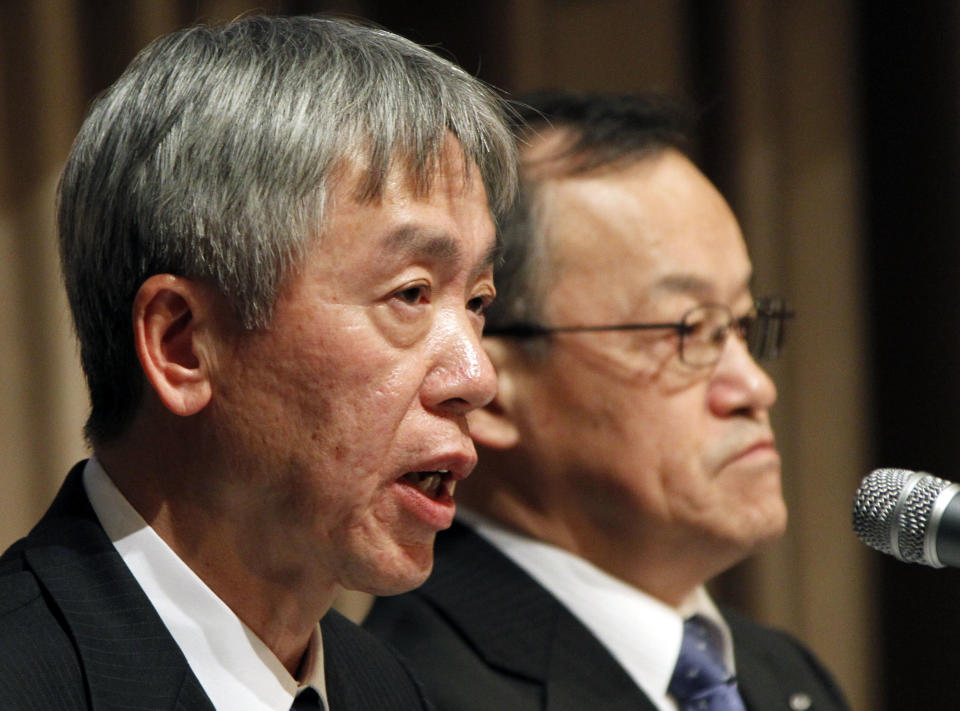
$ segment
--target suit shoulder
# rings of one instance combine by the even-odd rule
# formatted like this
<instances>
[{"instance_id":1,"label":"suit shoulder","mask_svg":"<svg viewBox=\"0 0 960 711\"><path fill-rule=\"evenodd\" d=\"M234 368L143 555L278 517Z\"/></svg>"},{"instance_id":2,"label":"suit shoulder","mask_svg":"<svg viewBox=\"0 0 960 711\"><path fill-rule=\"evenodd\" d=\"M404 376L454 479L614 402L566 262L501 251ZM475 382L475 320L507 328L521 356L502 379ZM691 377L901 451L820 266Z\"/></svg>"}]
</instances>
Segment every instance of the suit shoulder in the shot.
<instances>
[{"instance_id":1,"label":"suit shoulder","mask_svg":"<svg viewBox=\"0 0 960 711\"><path fill-rule=\"evenodd\" d=\"M33 574L26 568L21 551L22 541L9 548L0 559L0 620L32 601L40 596L40 589ZM4 629L4 625L0 625L0 633Z\"/></svg>"},{"instance_id":2,"label":"suit shoulder","mask_svg":"<svg viewBox=\"0 0 960 711\"><path fill-rule=\"evenodd\" d=\"M445 674L452 664L465 671L472 665L484 663L480 652L453 622L419 593L414 591L401 595L377 598L363 624L366 629L397 650L410 662L422 680L428 683L428 689L434 685L433 676Z\"/></svg>"},{"instance_id":3,"label":"suit shoulder","mask_svg":"<svg viewBox=\"0 0 960 711\"><path fill-rule=\"evenodd\" d=\"M727 609L723 609L723 616L729 623L736 642L752 649L765 649L772 652L776 651L808 661L820 666L812 652L797 638L785 630L759 623L740 613Z\"/></svg>"},{"instance_id":4,"label":"suit shoulder","mask_svg":"<svg viewBox=\"0 0 960 711\"><path fill-rule=\"evenodd\" d=\"M456 709L460 711L487 711L491 709L510 709L514 711L543 708L541 682L493 662L455 623L418 591L377 599L364 623L365 627L394 647L408 660L418 678L423 684L431 701L440 709Z\"/></svg>"},{"instance_id":5,"label":"suit shoulder","mask_svg":"<svg viewBox=\"0 0 960 711\"><path fill-rule=\"evenodd\" d=\"M380 640L336 611L331 610L324 617L321 623L325 648L329 642L343 650L356 650L372 654L373 658L382 661L387 660L388 664L393 663L395 656Z\"/></svg>"},{"instance_id":6,"label":"suit shoulder","mask_svg":"<svg viewBox=\"0 0 960 711\"><path fill-rule=\"evenodd\" d=\"M36 580L30 571L16 568L6 560L0 576L0 698L3 708L85 708L85 695L79 661L72 641L48 605Z\"/></svg>"},{"instance_id":7,"label":"suit shoulder","mask_svg":"<svg viewBox=\"0 0 960 711\"><path fill-rule=\"evenodd\" d=\"M372 607L363 622L363 627L378 637L394 644L400 639L404 643L395 645L402 650L406 645L408 638L419 639L424 638L424 623L429 624L429 618L435 617L436 613L417 592L413 592L394 596L376 598Z\"/></svg>"}]
</instances>

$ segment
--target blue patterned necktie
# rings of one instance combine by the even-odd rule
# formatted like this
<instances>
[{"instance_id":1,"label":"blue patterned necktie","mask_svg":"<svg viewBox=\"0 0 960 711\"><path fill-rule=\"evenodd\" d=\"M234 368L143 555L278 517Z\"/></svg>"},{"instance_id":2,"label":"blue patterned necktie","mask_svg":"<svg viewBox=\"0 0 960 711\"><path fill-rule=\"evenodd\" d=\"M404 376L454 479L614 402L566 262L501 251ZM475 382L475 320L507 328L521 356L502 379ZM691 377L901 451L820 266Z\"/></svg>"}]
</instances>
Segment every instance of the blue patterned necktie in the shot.
<instances>
[{"instance_id":1,"label":"blue patterned necktie","mask_svg":"<svg viewBox=\"0 0 960 711\"><path fill-rule=\"evenodd\" d=\"M736 680L727 669L722 656L722 640L720 630L710 621L699 615L695 615L684 621L684 633L680 654L668 690L676 700L681 711L745 711L745 705L737 690Z\"/></svg>"}]
</instances>

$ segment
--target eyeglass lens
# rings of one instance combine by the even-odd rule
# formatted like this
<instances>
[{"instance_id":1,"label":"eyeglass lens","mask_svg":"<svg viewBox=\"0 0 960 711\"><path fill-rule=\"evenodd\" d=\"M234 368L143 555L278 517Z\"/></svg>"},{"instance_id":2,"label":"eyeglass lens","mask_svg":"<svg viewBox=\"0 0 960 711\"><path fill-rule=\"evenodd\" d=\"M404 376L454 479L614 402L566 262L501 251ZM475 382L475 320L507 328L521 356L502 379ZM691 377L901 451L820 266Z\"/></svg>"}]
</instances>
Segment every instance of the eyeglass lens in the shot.
<instances>
[{"instance_id":1,"label":"eyeglass lens","mask_svg":"<svg viewBox=\"0 0 960 711\"><path fill-rule=\"evenodd\" d=\"M756 302L755 309L755 316L748 325L746 333L747 348L756 360L773 360L779 356L784 342L786 320L794 314L787 308L786 301L780 297L767 297Z\"/></svg>"},{"instance_id":2,"label":"eyeglass lens","mask_svg":"<svg viewBox=\"0 0 960 711\"><path fill-rule=\"evenodd\" d=\"M757 300L755 310L748 315L735 320L727 307L720 305L703 305L693 308L684 315L680 346L681 361L696 367L711 365L719 360L731 329L735 329L745 341L752 356L757 360L770 360L779 356L784 340L784 321L791 316L784 300L778 296Z\"/></svg>"}]
</instances>

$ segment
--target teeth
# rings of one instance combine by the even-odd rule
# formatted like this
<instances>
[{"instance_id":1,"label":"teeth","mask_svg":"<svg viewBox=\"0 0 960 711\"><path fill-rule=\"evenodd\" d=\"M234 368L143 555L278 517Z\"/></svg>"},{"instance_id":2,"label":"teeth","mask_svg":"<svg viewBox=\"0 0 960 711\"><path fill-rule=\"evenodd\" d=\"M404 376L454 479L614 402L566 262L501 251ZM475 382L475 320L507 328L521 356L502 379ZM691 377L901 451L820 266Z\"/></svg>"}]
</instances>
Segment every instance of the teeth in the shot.
<instances>
[{"instance_id":1,"label":"teeth","mask_svg":"<svg viewBox=\"0 0 960 711\"><path fill-rule=\"evenodd\" d=\"M429 473L422 477L416 487L422 492L432 497L436 496L438 489L442 483L442 476L438 473Z\"/></svg>"},{"instance_id":2,"label":"teeth","mask_svg":"<svg viewBox=\"0 0 960 711\"><path fill-rule=\"evenodd\" d=\"M447 470L440 470L436 471L430 471L410 472L403 477L417 489L429 497L434 498L439 494L446 478L451 473ZM451 479L448 489L448 493L452 494L454 483Z\"/></svg>"}]
</instances>

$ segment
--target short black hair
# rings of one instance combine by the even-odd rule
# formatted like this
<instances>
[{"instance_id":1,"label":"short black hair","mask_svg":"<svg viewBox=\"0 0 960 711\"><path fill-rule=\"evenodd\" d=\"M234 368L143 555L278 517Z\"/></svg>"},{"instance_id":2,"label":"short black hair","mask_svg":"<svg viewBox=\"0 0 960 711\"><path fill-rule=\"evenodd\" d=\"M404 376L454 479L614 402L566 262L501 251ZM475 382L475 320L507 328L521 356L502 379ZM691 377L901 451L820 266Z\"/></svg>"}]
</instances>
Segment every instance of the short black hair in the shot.
<instances>
[{"instance_id":1,"label":"short black hair","mask_svg":"<svg viewBox=\"0 0 960 711\"><path fill-rule=\"evenodd\" d=\"M548 249L538 217L537 194L541 179L585 174L593 171L621 168L674 148L690 158L693 115L686 103L664 95L651 93L608 93L549 90L514 96L512 118L521 146L521 190L515 206L500 222L499 237L502 259L495 274L498 296L487 313L487 326L496 328L518 323L539 323L550 271ZM541 171L524 158L523 147L535 144L539 136L551 131L561 131L567 140L547 159L552 169Z\"/></svg>"},{"instance_id":2,"label":"short black hair","mask_svg":"<svg viewBox=\"0 0 960 711\"><path fill-rule=\"evenodd\" d=\"M530 93L517 97L515 103L514 130L521 136L527 138L546 129L564 130L570 134L570 141L562 153L553 158L566 160L572 173L585 173L607 165L634 161L671 147L689 155L693 122L692 114L687 105L672 97L655 93L640 94L577 92L549 90Z\"/></svg>"}]
</instances>

